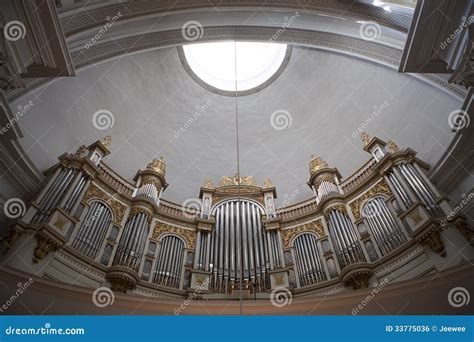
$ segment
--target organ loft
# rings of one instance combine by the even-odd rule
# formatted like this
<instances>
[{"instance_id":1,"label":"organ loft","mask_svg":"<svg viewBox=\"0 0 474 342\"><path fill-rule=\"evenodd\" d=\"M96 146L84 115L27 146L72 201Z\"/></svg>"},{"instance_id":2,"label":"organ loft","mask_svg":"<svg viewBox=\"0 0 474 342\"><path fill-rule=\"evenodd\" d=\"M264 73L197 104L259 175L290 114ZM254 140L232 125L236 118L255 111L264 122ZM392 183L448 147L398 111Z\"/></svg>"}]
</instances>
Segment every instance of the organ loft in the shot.
<instances>
[{"instance_id":1,"label":"organ loft","mask_svg":"<svg viewBox=\"0 0 474 342\"><path fill-rule=\"evenodd\" d=\"M271 290L284 287L296 297L321 296L331 293L349 292L371 287L382 279L395 283L415 278L433 270L441 270L448 262L461 262L457 250L467 244L469 253L473 254L473 233L464 216L454 213L448 200L426 176L427 164L417 158L414 151L363 133L361 142L369 160L352 174L342 177L338 170L320 157L312 156L309 161L308 184L314 196L302 202L281 207L276 207L277 189L268 178L261 186L250 176L236 175L205 181L191 206L182 205L166 200L166 164L164 158L154 159L129 182L106 164L107 156L114 147L110 136L86 146L82 146L74 153L63 153L56 164L47 171L47 181L27 207L25 214L12 224L3 246L4 259L7 266L48 279L94 288L105 286L116 292L164 298L184 297L198 288L203 299L237 298L254 299L268 298Z\"/></svg>"}]
</instances>

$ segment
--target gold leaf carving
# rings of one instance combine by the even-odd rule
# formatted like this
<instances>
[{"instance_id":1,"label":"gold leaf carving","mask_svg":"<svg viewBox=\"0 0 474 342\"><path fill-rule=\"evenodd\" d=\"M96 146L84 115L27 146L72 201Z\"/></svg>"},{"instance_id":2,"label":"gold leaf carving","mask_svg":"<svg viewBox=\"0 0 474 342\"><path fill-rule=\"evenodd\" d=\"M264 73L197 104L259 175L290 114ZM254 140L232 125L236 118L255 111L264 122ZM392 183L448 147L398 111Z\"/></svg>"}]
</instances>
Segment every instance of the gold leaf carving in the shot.
<instances>
[{"instance_id":1,"label":"gold leaf carving","mask_svg":"<svg viewBox=\"0 0 474 342\"><path fill-rule=\"evenodd\" d=\"M390 197L392 194L388 185L385 180L378 183L366 192L360 197L354 201L350 204L351 210L353 214L356 221L361 218L361 205L367 201L370 198L378 194L384 194Z\"/></svg>"},{"instance_id":2,"label":"gold leaf carving","mask_svg":"<svg viewBox=\"0 0 474 342\"><path fill-rule=\"evenodd\" d=\"M194 231L192 231L174 226L160 222L157 222L155 225L152 236L152 239L158 241L161 235L165 233L172 233L177 235L183 238L186 242L187 248L191 249L195 248L196 239L196 235Z\"/></svg>"},{"instance_id":3,"label":"gold leaf carving","mask_svg":"<svg viewBox=\"0 0 474 342\"><path fill-rule=\"evenodd\" d=\"M106 193L93 184L91 184L87 190L83 197L83 202L88 203L92 199L99 199L106 203L110 206L114 213L115 221L121 223L124 216L125 206L111 196Z\"/></svg>"},{"instance_id":4,"label":"gold leaf carving","mask_svg":"<svg viewBox=\"0 0 474 342\"><path fill-rule=\"evenodd\" d=\"M245 185L252 186L256 186L256 183L252 176L241 176L239 177L237 173L233 176L224 176L219 183L219 187L226 186Z\"/></svg>"},{"instance_id":5,"label":"gold leaf carving","mask_svg":"<svg viewBox=\"0 0 474 342\"><path fill-rule=\"evenodd\" d=\"M313 159L311 159L309 164L310 174L312 174L320 170L320 169L328 167L328 163L321 158L320 157L316 157L313 155L310 157Z\"/></svg>"},{"instance_id":6,"label":"gold leaf carving","mask_svg":"<svg viewBox=\"0 0 474 342\"><path fill-rule=\"evenodd\" d=\"M324 229L321 222L319 220L308 223L292 228L281 231L283 243L283 248L285 249L290 248L290 244L293 238L297 235L304 232L316 232L321 239L326 236Z\"/></svg>"}]
</instances>

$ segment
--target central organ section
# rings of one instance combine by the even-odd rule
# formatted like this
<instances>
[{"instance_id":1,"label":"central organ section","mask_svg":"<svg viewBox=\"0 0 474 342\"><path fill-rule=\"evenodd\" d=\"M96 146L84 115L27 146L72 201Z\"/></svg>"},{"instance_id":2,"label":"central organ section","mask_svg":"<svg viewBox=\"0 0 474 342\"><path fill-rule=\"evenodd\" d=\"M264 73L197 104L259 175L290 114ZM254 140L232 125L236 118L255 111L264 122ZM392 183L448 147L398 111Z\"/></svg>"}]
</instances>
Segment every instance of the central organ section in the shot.
<instances>
[{"instance_id":1,"label":"central organ section","mask_svg":"<svg viewBox=\"0 0 474 342\"><path fill-rule=\"evenodd\" d=\"M242 283L242 287L258 292L263 292L270 287L268 274L271 268L272 248L270 233L265 231L262 220L264 210L259 204L246 200L229 200L216 206L213 211L216 221L214 230L202 239L199 267L211 273L210 286L211 292L226 293Z\"/></svg>"}]
</instances>

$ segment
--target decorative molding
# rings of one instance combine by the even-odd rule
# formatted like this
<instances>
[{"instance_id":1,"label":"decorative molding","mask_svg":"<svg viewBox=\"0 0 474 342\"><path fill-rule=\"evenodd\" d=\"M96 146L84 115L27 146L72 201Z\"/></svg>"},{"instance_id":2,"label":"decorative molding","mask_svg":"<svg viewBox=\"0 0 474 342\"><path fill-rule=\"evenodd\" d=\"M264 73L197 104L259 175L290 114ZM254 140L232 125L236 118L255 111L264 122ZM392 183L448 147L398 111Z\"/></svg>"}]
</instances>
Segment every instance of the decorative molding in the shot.
<instances>
[{"instance_id":1,"label":"decorative molding","mask_svg":"<svg viewBox=\"0 0 474 342\"><path fill-rule=\"evenodd\" d=\"M291 247L291 243L294 238L298 235L305 232L314 232L318 234L319 239L326 237L326 233L325 232L322 224L320 220L316 220L293 228L286 229L281 231L281 233L283 244L283 249L287 249Z\"/></svg>"},{"instance_id":2,"label":"decorative molding","mask_svg":"<svg viewBox=\"0 0 474 342\"><path fill-rule=\"evenodd\" d=\"M161 222L157 222L154 227L151 239L159 242L160 235L168 233L175 234L183 238L186 242L188 249L194 249L196 242L196 236L195 232L185 229L174 226L169 225Z\"/></svg>"},{"instance_id":3,"label":"decorative molding","mask_svg":"<svg viewBox=\"0 0 474 342\"><path fill-rule=\"evenodd\" d=\"M362 195L352 202L350 203L350 207L356 221L362 218L361 212L362 206L367 200L376 195L381 194L387 195L389 198L392 194L388 185L384 179L382 180Z\"/></svg>"},{"instance_id":4,"label":"decorative molding","mask_svg":"<svg viewBox=\"0 0 474 342\"><path fill-rule=\"evenodd\" d=\"M95 184L91 184L88 188L82 199L85 203L89 203L93 199L98 199L108 204L114 213L114 218L117 223L121 223L123 219L126 207L126 206L122 204L111 196L110 196L104 191L98 188Z\"/></svg>"}]
</instances>

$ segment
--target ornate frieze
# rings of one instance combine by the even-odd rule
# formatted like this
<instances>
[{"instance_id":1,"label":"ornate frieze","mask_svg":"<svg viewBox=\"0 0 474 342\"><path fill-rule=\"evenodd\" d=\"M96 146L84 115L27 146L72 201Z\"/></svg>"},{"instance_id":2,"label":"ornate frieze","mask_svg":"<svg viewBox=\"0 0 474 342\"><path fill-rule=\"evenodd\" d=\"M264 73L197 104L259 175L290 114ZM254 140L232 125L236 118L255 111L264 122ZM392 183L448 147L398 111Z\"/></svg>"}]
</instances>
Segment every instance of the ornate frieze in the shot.
<instances>
[{"instance_id":1,"label":"ornate frieze","mask_svg":"<svg viewBox=\"0 0 474 342\"><path fill-rule=\"evenodd\" d=\"M111 196L110 196L105 192L97 187L95 184L91 184L87 190L83 197L83 202L88 203L92 199L99 199L108 204L114 213L115 221L119 223L122 222L124 215L126 207L118 201Z\"/></svg>"},{"instance_id":2,"label":"ornate frieze","mask_svg":"<svg viewBox=\"0 0 474 342\"><path fill-rule=\"evenodd\" d=\"M354 201L350 203L351 210L353 214L356 221L361 219L361 205L367 201L370 198L378 194L382 194L386 195L390 197L392 194L388 185L385 180L382 180Z\"/></svg>"},{"instance_id":3,"label":"ornate frieze","mask_svg":"<svg viewBox=\"0 0 474 342\"><path fill-rule=\"evenodd\" d=\"M283 242L283 248L286 249L290 248L291 240L297 235L304 232L316 232L320 238L327 237L322 224L320 220L315 221L311 222L292 228L281 231L281 234Z\"/></svg>"},{"instance_id":4,"label":"ornate frieze","mask_svg":"<svg viewBox=\"0 0 474 342\"><path fill-rule=\"evenodd\" d=\"M244 185L249 186L258 186L252 176L240 176L237 173L233 176L224 176L219 183L219 187L228 186Z\"/></svg>"},{"instance_id":5,"label":"ornate frieze","mask_svg":"<svg viewBox=\"0 0 474 342\"><path fill-rule=\"evenodd\" d=\"M196 236L195 232L160 222L157 222L154 227L151 239L158 241L161 235L167 233L172 233L177 235L183 238L186 242L188 249L194 249L196 242Z\"/></svg>"}]
</instances>

